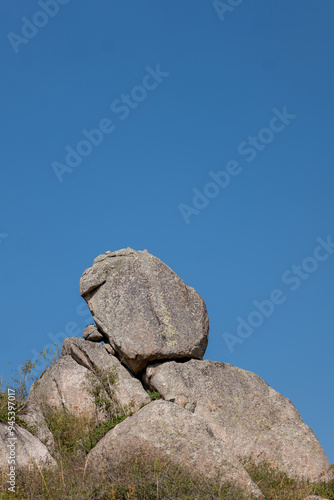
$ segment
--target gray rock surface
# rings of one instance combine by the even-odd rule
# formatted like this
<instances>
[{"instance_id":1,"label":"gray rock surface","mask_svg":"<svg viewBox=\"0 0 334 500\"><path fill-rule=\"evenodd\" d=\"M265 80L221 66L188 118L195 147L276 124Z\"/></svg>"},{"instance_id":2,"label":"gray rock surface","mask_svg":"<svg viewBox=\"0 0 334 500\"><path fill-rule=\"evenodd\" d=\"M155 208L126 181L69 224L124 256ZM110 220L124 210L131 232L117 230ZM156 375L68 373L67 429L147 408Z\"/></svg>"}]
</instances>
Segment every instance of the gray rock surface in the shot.
<instances>
[{"instance_id":1,"label":"gray rock surface","mask_svg":"<svg viewBox=\"0 0 334 500\"><path fill-rule=\"evenodd\" d=\"M16 425L15 428L15 433L16 441L12 440L13 438L10 433L7 423L0 422L0 470L9 473L9 467L8 460L10 451L15 454L16 468L22 468L36 463L40 466L44 466L53 467L57 465L55 461L44 444L40 442L38 438L34 436L25 429ZM13 442L16 445L12 449L8 448L8 444L13 446Z\"/></svg>"},{"instance_id":2,"label":"gray rock surface","mask_svg":"<svg viewBox=\"0 0 334 500\"><path fill-rule=\"evenodd\" d=\"M106 345L98 344L94 342L86 341L78 337L68 337L63 344L61 352L61 356L65 356L70 355L74 360L94 373L102 369L108 372L114 372L118 379L114 385L114 390L116 398L124 408L131 406L132 411L136 411L140 408L142 404L150 402L150 398L139 380L132 375L120 362L115 356L111 355L109 351L106 349Z\"/></svg>"},{"instance_id":3,"label":"gray rock surface","mask_svg":"<svg viewBox=\"0 0 334 500\"><path fill-rule=\"evenodd\" d=\"M234 455L247 458L252 454L260 459L266 458L285 470L290 476L318 480L329 468L329 462L313 431L304 423L300 415L291 402L273 389L257 375L248 371L220 362L191 360L184 363L174 361L148 367L143 380L153 389L160 392L164 399L172 401L191 412L206 419L216 436L220 437Z\"/></svg>"},{"instance_id":4,"label":"gray rock surface","mask_svg":"<svg viewBox=\"0 0 334 500\"><path fill-rule=\"evenodd\" d=\"M34 404L40 407L44 410L45 405L52 407L58 410L64 409L76 416L84 416L90 419L104 420L104 416L96 407L93 396L88 392L89 379L88 375L90 370L78 363L69 355L57 359L46 371L45 369L38 381L33 384L30 390L29 397L29 403ZM82 338L82 342L85 342Z\"/></svg>"},{"instance_id":5,"label":"gray rock surface","mask_svg":"<svg viewBox=\"0 0 334 500\"><path fill-rule=\"evenodd\" d=\"M80 281L80 293L87 303L98 327L108 338L111 345L133 372L137 374L143 370L149 362L156 360L189 358L202 359L207 345L209 324L205 303L196 291L184 283L169 267L146 251L137 251L127 248L113 253L109 252L96 258L93 265L84 272Z\"/></svg>"},{"instance_id":6,"label":"gray rock surface","mask_svg":"<svg viewBox=\"0 0 334 500\"><path fill-rule=\"evenodd\" d=\"M245 490L253 494L258 498L263 498L262 494L244 469L227 448L222 440L215 437L209 425L203 418L195 416L175 404L164 401L156 401L146 406L108 432L89 453L87 457L88 466L100 471L101 469L116 470L119 465L134 457L138 456L145 460L156 457L167 457L173 462L181 465L191 473L200 473L209 478L214 478L217 471L221 473L226 481L238 484Z\"/></svg>"},{"instance_id":7,"label":"gray rock surface","mask_svg":"<svg viewBox=\"0 0 334 500\"><path fill-rule=\"evenodd\" d=\"M54 438L51 432L48 427L43 414L39 406L35 404L31 403L27 403L22 410L18 414L19 418L21 419L30 426L32 426L34 431L33 433L47 448L50 453L53 454L55 450L55 443Z\"/></svg>"},{"instance_id":8,"label":"gray rock surface","mask_svg":"<svg viewBox=\"0 0 334 500\"><path fill-rule=\"evenodd\" d=\"M91 325L86 326L83 331L83 338L90 341L96 342L100 342L104 340L104 336L98 330L95 325L91 324Z\"/></svg>"}]
</instances>

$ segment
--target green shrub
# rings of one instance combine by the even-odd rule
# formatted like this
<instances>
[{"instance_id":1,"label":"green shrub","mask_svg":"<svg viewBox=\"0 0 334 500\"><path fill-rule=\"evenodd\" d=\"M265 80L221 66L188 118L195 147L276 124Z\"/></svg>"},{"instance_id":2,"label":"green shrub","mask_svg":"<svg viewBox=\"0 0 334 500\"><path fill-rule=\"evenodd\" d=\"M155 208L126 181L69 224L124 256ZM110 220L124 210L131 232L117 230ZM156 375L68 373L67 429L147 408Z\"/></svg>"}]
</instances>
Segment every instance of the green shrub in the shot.
<instances>
[{"instance_id":1,"label":"green shrub","mask_svg":"<svg viewBox=\"0 0 334 500\"><path fill-rule=\"evenodd\" d=\"M76 416L70 413L64 408L58 410L45 404L41 405L47 424L55 439L59 453L63 452L86 455L108 431L124 420L132 414L132 404L125 408L116 397L115 386L118 380L116 368L111 370L97 369L87 374L88 378L86 387L88 391L93 397L97 409L102 411L102 416L101 414L97 414L95 419L89 419L84 416ZM101 423L101 416L107 419Z\"/></svg>"},{"instance_id":2,"label":"green shrub","mask_svg":"<svg viewBox=\"0 0 334 500\"><path fill-rule=\"evenodd\" d=\"M100 369L95 368L93 372L89 372L87 388L89 393L94 397L94 401L97 408L107 415L110 420L124 416L129 416L134 406L133 401L129 406L124 407L117 397L115 386L118 380L118 376L116 367L114 367L110 370Z\"/></svg>"},{"instance_id":3,"label":"green shrub","mask_svg":"<svg viewBox=\"0 0 334 500\"><path fill-rule=\"evenodd\" d=\"M101 424L97 425L93 425L89 426L88 430L86 435L82 441L82 445L88 453L108 431L112 429L118 424L125 420L127 418L127 414L122 416L116 417Z\"/></svg>"},{"instance_id":4,"label":"green shrub","mask_svg":"<svg viewBox=\"0 0 334 500\"><path fill-rule=\"evenodd\" d=\"M147 392L150 397L152 401L159 399L161 399L162 398L160 393L159 392L155 392L153 391L147 390Z\"/></svg>"},{"instance_id":5,"label":"green shrub","mask_svg":"<svg viewBox=\"0 0 334 500\"><path fill-rule=\"evenodd\" d=\"M43 412L47 425L54 437L58 452L68 453L69 452L75 454L81 449L81 440L84 439L87 433L90 423L88 419L84 417L78 417L71 414L64 408L58 410L44 404L43 408Z\"/></svg>"},{"instance_id":6,"label":"green shrub","mask_svg":"<svg viewBox=\"0 0 334 500\"><path fill-rule=\"evenodd\" d=\"M328 483L322 482L316 485L315 489L314 490L314 494L325 498L329 500L334 500L334 480L332 480L332 481Z\"/></svg>"}]
</instances>

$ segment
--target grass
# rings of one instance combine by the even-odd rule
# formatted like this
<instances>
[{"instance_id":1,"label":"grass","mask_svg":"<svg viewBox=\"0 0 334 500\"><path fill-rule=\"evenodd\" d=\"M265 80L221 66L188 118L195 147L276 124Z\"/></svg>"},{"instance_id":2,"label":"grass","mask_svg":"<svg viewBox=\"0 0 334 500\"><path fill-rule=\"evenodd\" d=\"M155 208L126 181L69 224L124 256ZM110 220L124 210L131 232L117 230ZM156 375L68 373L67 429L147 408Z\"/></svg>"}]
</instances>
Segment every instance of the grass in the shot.
<instances>
[{"instance_id":1,"label":"grass","mask_svg":"<svg viewBox=\"0 0 334 500\"><path fill-rule=\"evenodd\" d=\"M44 406L43 411L48 427L53 435L57 446L57 457L63 454L86 455L108 431L115 427L119 423L126 419L129 415L122 415L114 416L102 423L88 419L84 416L75 416L63 409L59 410Z\"/></svg>"},{"instance_id":2,"label":"grass","mask_svg":"<svg viewBox=\"0 0 334 500\"><path fill-rule=\"evenodd\" d=\"M27 500L62 499L81 500L85 499L106 500L175 500L216 499L222 500L226 498L242 500L250 499L239 490L229 484L221 486L219 482L209 481L201 477L194 477L177 466L167 461L160 460L144 461L140 458L124 464L118 469L117 474L112 477L108 474L98 471L88 474L85 470L85 459L66 454L57 471L34 468L18 474L15 494L6 492L5 477L0 484L0 499L5 500L14 499Z\"/></svg>"},{"instance_id":3,"label":"grass","mask_svg":"<svg viewBox=\"0 0 334 500\"><path fill-rule=\"evenodd\" d=\"M266 460L256 464L254 460L251 458L245 462L244 466L252 479L258 486L267 500L303 500L309 495L318 495L330 500L334 500L334 479L330 483L320 482L315 484L308 481L303 481L290 478L285 473L274 467Z\"/></svg>"},{"instance_id":4,"label":"grass","mask_svg":"<svg viewBox=\"0 0 334 500\"><path fill-rule=\"evenodd\" d=\"M231 484L223 482L223 478L217 476L215 480L208 480L199 475L191 474L181 467L165 459L154 457L134 457L115 470L111 467L108 471L87 469L87 454L107 432L130 415L132 407L123 408L117 400L114 386L117 381L116 371L103 372L99 371L90 377L90 390L97 406L108 415L108 419L102 423L98 421L72 415L65 410L56 410L46 406L43 409L47 424L54 436L56 445L55 458L58 464L57 469L51 470L34 466L16 473L16 493L8 492L7 475L8 471L5 466L0 473L0 500L16 499L21 500L63 499L74 500L198 500L251 500L251 498ZM334 482L313 484L309 482L292 479L265 460L258 464L251 458L244 462L244 467L263 493L266 500L303 500L309 495L315 494L330 500L334 500ZM16 389L17 399L16 405L19 409L24 405L27 395L28 380L34 365L26 362L11 386ZM0 379L0 421L7 421L8 400L7 391L8 384ZM152 401L161 398L160 393L147 391ZM18 425L24 425L24 421L18 420ZM51 352L51 361L54 356Z\"/></svg>"},{"instance_id":5,"label":"grass","mask_svg":"<svg viewBox=\"0 0 334 500\"><path fill-rule=\"evenodd\" d=\"M147 391L147 392L152 401L157 400L162 398L161 394L159 392L155 392L148 390Z\"/></svg>"},{"instance_id":6,"label":"grass","mask_svg":"<svg viewBox=\"0 0 334 500\"><path fill-rule=\"evenodd\" d=\"M16 479L16 493L7 493L5 470L0 477L0 500L18 499L23 500L62 499L81 500L85 499L98 500L200 500L251 500L249 496L228 483L222 485L219 477L215 480L208 480L198 475L194 476L167 460L153 458L146 460L142 457L137 457L119 467L116 471L86 470L86 457L73 447L63 447L57 458L59 466L56 470L51 470L35 468L19 472ZM308 482L290 479L283 473L274 469L265 461L258 465L250 459L245 466L253 480L259 487L267 500L304 500L307 495L316 494L332 500L334 496L334 483L314 485Z\"/></svg>"},{"instance_id":7,"label":"grass","mask_svg":"<svg viewBox=\"0 0 334 500\"><path fill-rule=\"evenodd\" d=\"M59 467L55 470L33 468L19 472L16 479L16 494L7 492L7 470L3 470L0 476L0 500L18 499L27 500L51 499L130 500L213 500L250 500L249 496L228 483L222 485L221 477L210 481L199 475L192 475L181 467L165 459L136 457L114 470L111 463L110 470L88 469L86 459L88 453L104 434L127 416L116 417L100 425L81 417L75 417L64 410L56 411L50 409L46 415L47 423L55 438L57 450L55 456ZM289 478L282 472L274 468L266 460L257 465L254 460L250 459L243 464L253 481L258 485L267 500L304 500L307 495L316 494L334 500L334 482L314 484Z\"/></svg>"}]
</instances>

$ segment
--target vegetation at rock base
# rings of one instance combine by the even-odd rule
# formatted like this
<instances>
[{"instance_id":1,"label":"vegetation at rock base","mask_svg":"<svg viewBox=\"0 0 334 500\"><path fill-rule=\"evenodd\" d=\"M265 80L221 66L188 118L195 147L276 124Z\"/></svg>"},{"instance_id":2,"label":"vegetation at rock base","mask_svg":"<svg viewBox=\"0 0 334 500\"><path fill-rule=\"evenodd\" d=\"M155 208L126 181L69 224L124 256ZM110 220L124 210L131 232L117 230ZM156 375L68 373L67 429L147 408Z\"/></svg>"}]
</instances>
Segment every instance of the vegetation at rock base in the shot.
<instances>
[{"instance_id":1,"label":"vegetation at rock base","mask_svg":"<svg viewBox=\"0 0 334 500\"><path fill-rule=\"evenodd\" d=\"M193 477L179 466L165 460L157 460L145 461L141 458L134 459L130 462L126 463L117 471L117 475L97 470L87 472L85 457L80 455L72 449L63 449L58 459L59 468L55 471L35 467L18 473L16 490L15 494L7 492L6 471L2 471L0 478L0 500L18 499L22 500L63 499L80 500L84 499L97 500L201 500L248 500L252 499L232 484L221 484L220 479L210 481L200 476ZM328 484L320 484L316 485L290 479L283 473L273 469L265 462L258 465L249 460L247 469L253 481L257 483L267 500L304 500L307 495L317 494L329 499L334 499L334 481Z\"/></svg>"},{"instance_id":2,"label":"vegetation at rock base","mask_svg":"<svg viewBox=\"0 0 334 500\"><path fill-rule=\"evenodd\" d=\"M16 479L16 494L8 493L6 470L1 471L0 482L0 500L18 499L23 500L57 499L126 500L194 500L198 499L209 500L247 500L252 499L231 483L221 485L221 478L210 481L198 475L194 477L180 467L166 460L145 460L141 457L134 458L131 462L124 463L117 471L117 475L112 471L88 470L86 461L87 453L106 432L118 423L116 418L98 426L82 417L76 417L64 411L51 411L46 416L48 424L55 438L57 448L55 456L59 466L55 471L36 467L19 472ZM307 495L317 494L329 499L334 500L334 482L314 484L291 479L264 461L258 465L251 459L243 463L250 476L259 487L267 500L304 500Z\"/></svg>"},{"instance_id":3,"label":"vegetation at rock base","mask_svg":"<svg viewBox=\"0 0 334 500\"><path fill-rule=\"evenodd\" d=\"M84 416L77 417L68 412L64 409L58 410L44 406L43 411L48 426L54 437L57 447L56 457L60 457L64 454L73 454L77 456L85 456L108 431L127 418L127 414L115 416L102 423L97 423L96 421L88 419Z\"/></svg>"},{"instance_id":4,"label":"vegetation at rock base","mask_svg":"<svg viewBox=\"0 0 334 500\"><path fill-rule=\"evenodd\" d=\"M0 499L8 500L13 498L23 500L61 499L122 500L144 500L155 499L166 500L183 499L187 500L204 499L244 499L248 498L232 485L221 486L217 483L208 481L199 477L193 478L179 467L170 463L157 460L144 464L140 459L125 464L118 472L117 476L110 477L103 473L89 474L85 473L85 460L67 456L56 472L36 468L18 474L16 494L6 493L6 479L2 478L0 494Z\"/></svg>"},{"instance_id":5,"label":"vegetation at rock base","mask_svg":"<svg viewBox=\"0 0 334 500\"><path fill-rule=\"evenodd\" d=\"M80 500L84 499L97 500L249 500L252 498L233 484L223 482L224 478L217 476L216 480L209 480L198 475L194 476L170 461L156 458L133 457L131 461L125 463L115 471L111 469L106 471L87 467L87 454L106 433L131 414L131 405L127 408L122 407L116 397L115 388L117 381L117 372L99 371L92 375L90 389L97 407L108 413L108 419L102 423L97 421L88 420L85 416L74 416L64 409L58 410L48 407L43 408L47 424L55 439L56 449L54 456L59 466L55 470L33 465L29 468L16 472L16 493L8 492L7 469L3 468L0 472L0 500L30 500L59 499ZM292 479L265 460L258 464L251 458L242 464L263 493L266 500L304 500L307 495L318 495L330 500L334 500L334 480L329 483L321 482L317 484ZM7 387L14 387L17 392L17 408L23 408L26 400L29 377L33 374L34 364L25 363L12 385L6 384L4 380L0 379L0 421L7 421ZM161 394L147 391L152 400L159 399ZM24 421L18 420L18 425L23 425Z\"/></svg>"},{"instance_id":6,"label":"vegetation at rock base","mask_svg":"<svg viewBox=\"0 0 334 500\"><path fill-rule=\"evenodd\" d=\"M268 500L304 500L307 495L318 495L329 500L334 500L334 479L330 483L320 482L314 484L307 481L302 481L290 478L284 472L273 466L266 460L256 463L251 457L243 463L245 468L252 479L258 486ZM334 468L334 464L330 467Z\"/></svg>"}]
</instances>

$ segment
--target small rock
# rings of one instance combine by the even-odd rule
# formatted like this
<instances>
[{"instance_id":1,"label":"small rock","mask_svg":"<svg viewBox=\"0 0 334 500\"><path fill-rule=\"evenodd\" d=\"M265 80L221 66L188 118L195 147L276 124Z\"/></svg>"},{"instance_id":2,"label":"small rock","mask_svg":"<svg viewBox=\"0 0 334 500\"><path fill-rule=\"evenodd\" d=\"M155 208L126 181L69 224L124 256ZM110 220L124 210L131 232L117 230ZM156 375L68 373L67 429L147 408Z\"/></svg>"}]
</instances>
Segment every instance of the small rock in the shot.
<instances>
[{"instance_id":1,"label":"small rock","mask_svg":"<svg viewBox=\"0 0 334 500\"><path fill-rule=\"evenodd\" d=\"M98 343L88 342L78 337L68 337L63 344L61 352L61 357L69 355L78 363L87 368L90 372L94 373L102 369L108 372L115 372L118 380L115 384L115 396L125 408L133 403L132 411L136 411L140 408L142 404L150 402L150 398L144 389L141 382L137 379L122 365L118 359L106 350L106 344L103 345Z\"/></svg>"},{"instance_id":2,"label":"small rock","mask_svg":"<svg viewBox=\"0 0 334 500\"><path fill-rule=\"evenodd\" d=\"M86 326L84 330L83 331L83 337L86 341L87 340L95 342L102 342L100 341L104 340L104 336L100 333L95 325L91 324L91 325Z\"/></svg>"},{"instance_id":3,"label":"small rock","mask_svg":"<svg viewBox=\"0 0 334 500\"><path fill-rule=\"evenodd\" d=\"M104 347L107 351L109 354L114 355L115 355L115 351L110 344L106 344L105 342Z\"/></svg>"}]
</instances>

